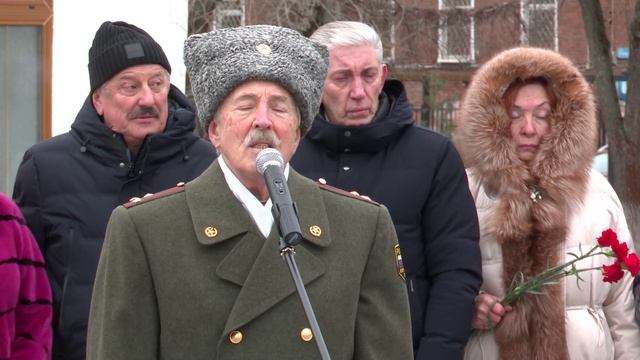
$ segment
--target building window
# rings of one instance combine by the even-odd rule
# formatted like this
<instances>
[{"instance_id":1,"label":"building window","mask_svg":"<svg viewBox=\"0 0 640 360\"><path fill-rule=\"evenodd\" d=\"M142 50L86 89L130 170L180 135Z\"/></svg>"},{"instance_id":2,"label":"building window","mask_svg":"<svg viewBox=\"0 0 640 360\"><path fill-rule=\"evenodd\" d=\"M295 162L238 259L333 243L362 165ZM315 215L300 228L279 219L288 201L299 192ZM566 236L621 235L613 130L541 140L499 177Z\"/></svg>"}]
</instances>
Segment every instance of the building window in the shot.
<instances>
[{"instance_id":1,"label":"building window","mask_svg":"<svg viewBox=\"0 0 640 360\"><path fill-rule=\"evenodd\" d=\"M51 136L51 105L52 23L53 11L52 0L0 0L0 85L0 142L0 191L11 195L16 172L25 151L34 144Z\"/></svg>"},{"instance_id":2,"label":"building window","mask_svg":"<svg viewBox=\"0 0 640 360\"><path fill-rule=\"evenodd\" d=\"M446 62L471 63L475 61L475 43L474 32L475 22L472 12L475 0L439 0L439 6L440 16L438 32L438 43L439 47L438 62Z\"/></svg>"},{"instance_id":3,"label":"building window","mask_svg":"<svg viewBox=\"0 0 640 360\"><path fill-rule=\"evenodd\" d=\"M245 0L223 0L218 3L215 9L214 28L216 29L232 27L245 26Z\"/></svg>"},{"instance_id":4,"label":"building window","mask_svg":"<svg viewBox=\"0 0 640 360\"><path fill-rule=\"evenodd\" d=\"M521 0L521 7L522 27L521 40L524 45L552 49L557 51L558 47L557 24L557 11L558 7L557 0Z\"/></svg>"}]
</instances>

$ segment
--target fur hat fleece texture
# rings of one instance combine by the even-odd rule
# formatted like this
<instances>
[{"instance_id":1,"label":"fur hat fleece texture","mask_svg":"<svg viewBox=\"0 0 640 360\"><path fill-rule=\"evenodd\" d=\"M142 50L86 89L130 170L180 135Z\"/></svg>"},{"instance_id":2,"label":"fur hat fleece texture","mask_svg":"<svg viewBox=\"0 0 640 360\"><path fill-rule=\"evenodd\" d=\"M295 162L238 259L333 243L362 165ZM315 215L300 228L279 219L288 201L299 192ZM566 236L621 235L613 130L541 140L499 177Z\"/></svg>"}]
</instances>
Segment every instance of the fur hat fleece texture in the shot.
<instances>
[{"instance_id":1,"label":"fur hat fleece texture","mask_svg":"<svg viewBox=\"0 0 640 360\"><path fill-rule=\"evenodd\" d=\"M157 64L162 66L171 74L171 68L169 62L161 46L145 31L133 25L120 21L114 22L106 21L99 28L96 33L91 47L89 51L89 61L88 65L90 80L91 92L107 81L115 75L126 68L137 65L150 64Z\"/></svg>"},{"instance_id":2,"label":"fur hat fleece texture","mask_svg":"<svg viewBox=\"0 0 640 360\"><path fill-rule=\"evenodd\" d=\"M516 273L530 276L559 263L573 207L583 201L588 181L592 158L595 153L597 131L594 99L590 86L570 60L552 51L533 48L516 48L502 52L483 65L474 76L466 92L459 116L455 137L456 144L470 172L483 186L489 196L497 199L486 211L492 214L486 225L488 235L493 235L501 246L503 262L503 285L506 290ZM500 359L535 359L562 360L569 359L565 330L564 292L560 283L542 288L543 295L524 297L518 300L513 309L494 331L500 351ZM510 84L518 78L524 80L533 77L542 77L548 80L558 101L549 118L550 130L543 136L537 155L527 164L518 159L509 128L511 121L503 103L502 96ZM542 199L535 204L530 198L529 186L534 186L542 192Z\"/></svg>"},{"instance_id":3,"label":"fur hat fleece texture","mask_svg":"<svg viewBox=\"0 0 640 360\"><path fill-rule=\"evenodd\" d=\"M201 128L206 130L216 111L224 99L235 87L248 80L264 80L276 82L291 93L300 111L300 132L302 137L307 132L319 108L323 86L328 64L328 51L325 46L310 40L296 31L287 28L265 25L255 25L242 27L220 29L208 33L191 35L184 43L184 58L198 112Z\"/></svg>"}]
</instances>

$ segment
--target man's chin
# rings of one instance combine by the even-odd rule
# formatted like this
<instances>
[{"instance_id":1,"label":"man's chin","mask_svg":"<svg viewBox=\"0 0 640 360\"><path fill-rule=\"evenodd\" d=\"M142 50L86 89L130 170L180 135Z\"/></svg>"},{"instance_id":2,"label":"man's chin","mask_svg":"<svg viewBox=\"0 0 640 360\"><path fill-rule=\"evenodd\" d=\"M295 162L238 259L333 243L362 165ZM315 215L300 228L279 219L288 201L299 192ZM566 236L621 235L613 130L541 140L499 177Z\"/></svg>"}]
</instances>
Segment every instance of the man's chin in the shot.
<instances>
[{"instance_id":1,"label":"man's chin","mask_svg":"<svg viewBox=\"0 0 640 360\"><path fill-rule=\"evenodd\" d=\"M246 151L247 151L248 154L251 154L252 159L253 158L257 157L259 153L263 150L267 148L273 148L279 151L280 151L277 147L265 146L250 146L252 147L248 147Z\"/></svg>"},{"instance_id":2,"label":"man's chin","mask_svg":"<svg viewBox=\"0 0 640 360\"><path fill-rule=\"evenodd\" d=\"M346 118L345 121L346 125L353 126L357 126L369 124L372 120L372 117L352 117L350 118Z\"/></svg>"}]
</instances>

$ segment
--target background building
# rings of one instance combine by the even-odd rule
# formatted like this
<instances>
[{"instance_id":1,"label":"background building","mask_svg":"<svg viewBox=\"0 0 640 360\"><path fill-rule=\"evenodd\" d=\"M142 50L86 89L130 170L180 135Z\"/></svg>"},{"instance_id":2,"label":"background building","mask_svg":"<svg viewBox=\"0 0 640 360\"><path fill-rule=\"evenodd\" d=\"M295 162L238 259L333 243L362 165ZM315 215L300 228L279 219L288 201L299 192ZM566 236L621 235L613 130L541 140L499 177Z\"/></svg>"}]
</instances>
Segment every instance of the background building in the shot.
<instances>
[{"instance_id":1,"label":"background building","mask_svg":"<svg viewBox=\"0 0 640 360\"><path fill-rule=\"evenodd\" d=\"M95 31L104 20L124 20L144 28L164 47L172 66L172 83L189 92L182 56L182 46L187 34L209 31L214 28L253 24L273 24L291 27L307 35L324 23L333 20L359 20L371 24L381 33L385 49L385 60L390 66L390 75L405 83L419 123L447 135L451 132L459 102L472 75L479 65L501 50L518 45L540 46L556 50L572 59L589 79L593 79L588 47L579 2L574 0L238 0L106 0L0 0L0 141L0 191L11 193L16 169L25 150L38 141L67 131L89 90L87 56ZM611 51L614 56L614 72L622 105L626 97L626 76L629 51L628 30L636 0L601 0Z\"/></svg>"},{"instance_id":2,"label":"background building","mask_svg":"<svg viewBox=\"0 0 640 360\"><path fill-rule=\"evenodd\" d=\"M479 65L500 51L514 46L527 45L548 48L558 51L573 60L589 79L593 78L589 61L589 51L579 1L570 0L354 0L345 2L340 0L191 0L203 6L191 7L190 24L198 24L197 32L206 31L210 28L254 24L273 24L291 27L308 35L323 23L334 20L359 20L374 26L383 37L386 61L390 66L390 75L403 81L407 87L410 99L414 107L417 121L439 132L450 134L458 105L470 78ZM615 63L614 70L621 99L626 99L626 73L628 54L628 30L636 0L600 0ZM205 16L197 11L204 8L208 10Z\"/></svg>"}]
</instances>

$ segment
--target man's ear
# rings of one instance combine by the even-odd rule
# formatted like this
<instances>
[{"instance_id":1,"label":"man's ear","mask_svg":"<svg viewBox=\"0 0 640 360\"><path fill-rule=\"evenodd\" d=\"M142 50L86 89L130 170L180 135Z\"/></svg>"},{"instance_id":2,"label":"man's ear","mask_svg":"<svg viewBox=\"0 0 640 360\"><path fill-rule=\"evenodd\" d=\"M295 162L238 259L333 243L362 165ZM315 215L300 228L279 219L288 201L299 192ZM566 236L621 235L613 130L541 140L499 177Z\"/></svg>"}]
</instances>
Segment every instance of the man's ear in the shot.
<instances>
[{"instance_id":1,"label":"man's ear","mask_svg":"<svg viewBox=\"0 0 640 360\"><path fill-rule=\"evenodd\" d=\"M387 78L388 74L388 68L387 64L383 63L381 66L381 70L382 74L381 73L382 82L385 82Z\"/></svg>"},{"instance_id":2,"label":"man's ear","mask_svg":"<svg viewBox=\"0 0 640 360\"><path fill-rule=\"evenodd\" d=\"M100 89L96 89L92 94L92 101L94 108L98 114L98 115L103 116L104 112L104 108L103 103L100 92Z\"/></svg>"},{"instance_id":3,"label":"man's ear","mask_svg":"<svg viewBox=\"0 0 640 360\"><path fill-rule=\"evenodd\" d=\"M298 150L296 149L298 148L301 138L302 138L301 135L300 127L298 127L297 133L297 137L294 143L294 149Z\"/></svg>"},{"instance_id":4,"label":"man's ear","mask_svg":"<svg viewBox=\"0 0 640 360\"><path fill-rule=\"evenodd\" d=\"M220 143L220 138L218 130L217 121L214 119L212 119L209 124L207 131L210 142L214 145L215 148L218 148Z\"/></svg>"}]
</instances>

